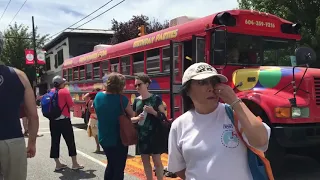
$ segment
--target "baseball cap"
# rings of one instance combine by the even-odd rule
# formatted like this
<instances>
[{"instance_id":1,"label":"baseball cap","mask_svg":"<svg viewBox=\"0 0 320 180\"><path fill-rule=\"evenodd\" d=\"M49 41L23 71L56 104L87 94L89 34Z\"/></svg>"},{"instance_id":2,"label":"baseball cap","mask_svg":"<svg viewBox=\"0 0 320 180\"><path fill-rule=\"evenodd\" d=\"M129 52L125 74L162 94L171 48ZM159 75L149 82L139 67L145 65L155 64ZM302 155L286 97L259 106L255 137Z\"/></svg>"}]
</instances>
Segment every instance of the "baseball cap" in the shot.
<instances>
[{"instance_id":1,"label":"baseball cap","mask_svg":"<svg viewBox=\"0 0 320 180\"><path fill-rule=\"evenodd\" d=\"M62 78L62 77L58 75L54 77L52 81L54 83L52 84L59 85L66 82L66 79Z\"/></svg>"},{"instance_id":2,"label":"baseball cap","mask_svg":"<svg viewBox=\"0 0 320 180\"><path fill-rule=\"evenodd\" d=\"M102 77L102 81L103 85L107 86L108 79L108 75L107 74Z\"/></svg>"},{"instance_id":3,"label":"baseball cap","mask_svg":"<svg viewBox=\"0 0 320 180\"><path fill-rule=\"evenodd\" d=\"M201 80L209 78L214 76L220 78L221 83L222 82L226 82L228 81L227 77L218 73L217 70L210 65L206 63L200 62L201 63L197 63L193 64L187 68L183 75L182 81L182 85L191 80Z\"/></svg>"}]
</instances>

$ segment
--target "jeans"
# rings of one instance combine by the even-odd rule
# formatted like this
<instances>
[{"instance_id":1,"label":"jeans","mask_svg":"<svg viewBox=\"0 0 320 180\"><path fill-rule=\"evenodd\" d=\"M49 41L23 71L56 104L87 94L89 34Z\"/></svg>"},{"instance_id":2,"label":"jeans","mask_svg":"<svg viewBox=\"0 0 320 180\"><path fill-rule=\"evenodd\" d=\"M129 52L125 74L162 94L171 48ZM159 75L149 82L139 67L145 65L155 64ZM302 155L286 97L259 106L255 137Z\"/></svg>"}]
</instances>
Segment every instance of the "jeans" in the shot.
<instances>
[{"instance_id":1,"label":"jeans","mask_svg":"<svg viewBox=\"0 0 320 180\"><path fill-rule=\"evenodd\" d=\"M104 180L123 180L124 178L124 171L126 164L127 157L128 151L128 146L118 145L114 147L104 147L102 146L108 161L107 166L105 171Z\"/></svg>"}]
</instances>

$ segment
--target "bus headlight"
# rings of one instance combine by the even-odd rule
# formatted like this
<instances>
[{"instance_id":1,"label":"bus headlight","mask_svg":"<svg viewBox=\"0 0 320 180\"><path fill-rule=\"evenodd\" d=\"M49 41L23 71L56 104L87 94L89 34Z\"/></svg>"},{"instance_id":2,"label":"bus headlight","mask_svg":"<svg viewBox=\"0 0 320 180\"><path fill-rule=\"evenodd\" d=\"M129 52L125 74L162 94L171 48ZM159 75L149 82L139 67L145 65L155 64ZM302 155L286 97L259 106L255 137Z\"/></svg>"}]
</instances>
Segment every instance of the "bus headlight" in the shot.
<instances>
[{"instance_id":1,"label":"bus headlight","mask_svg":"<svg viewBox=\"0 0 320 180\"><path fill-rule=\"evenodd\" d=\"M307 107L292 107L291 112L292 118L308 118L309 116L309 108Z\"/></svg>"},{"instance_id":2,"label":"bus headlight","mask_svg":"<svg viewBox=\"0 0 320 180\"><path fill-rule=\"evenodd\" d=\"M275 109L275 116L278 118L309 118L309 108L307 107L278 107L276 108Z\"/></svg>"}]
</instances>

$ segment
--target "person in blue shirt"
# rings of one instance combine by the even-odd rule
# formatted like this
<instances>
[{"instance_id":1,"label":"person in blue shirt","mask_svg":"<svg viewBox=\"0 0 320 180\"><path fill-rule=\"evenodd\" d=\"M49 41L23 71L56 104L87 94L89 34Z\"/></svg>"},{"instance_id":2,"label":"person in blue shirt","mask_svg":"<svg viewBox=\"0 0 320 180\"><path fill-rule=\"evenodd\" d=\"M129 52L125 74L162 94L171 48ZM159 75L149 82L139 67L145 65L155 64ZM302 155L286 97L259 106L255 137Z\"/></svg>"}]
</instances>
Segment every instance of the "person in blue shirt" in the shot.
<instances>
[{"instance_id":1,"label":"person in blue shirt","mask_svg":"<svg viewBox=\"0 0 320 180\"><path fill-rule=\"evenodd\" d=\"M98 121L98 136L99 142L103 149L106 155L108 162L105 172L104 179L107 180L124 180L124 170L126 165L126 161L128 152L128 146L124 146L121 141L120 136L120 130L119 117L122 113L122 109L120 101L122 101L122 105L126 112L130 118L134 116L134 113L127 97L121 94L125 86L125 78L122 74L116 73L111 73L103 77L103 83L106 91L98 92L94 100L94 106Z\"/></svg>"}]
</instances>

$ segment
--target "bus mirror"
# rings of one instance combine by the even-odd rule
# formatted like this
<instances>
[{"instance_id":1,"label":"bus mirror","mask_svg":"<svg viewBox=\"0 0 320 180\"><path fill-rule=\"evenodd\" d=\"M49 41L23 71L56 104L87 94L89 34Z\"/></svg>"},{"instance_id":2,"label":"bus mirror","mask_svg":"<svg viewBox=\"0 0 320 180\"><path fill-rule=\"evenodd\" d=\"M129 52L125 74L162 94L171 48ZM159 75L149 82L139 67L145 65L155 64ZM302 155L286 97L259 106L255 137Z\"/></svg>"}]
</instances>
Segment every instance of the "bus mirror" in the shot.
<instances>
[{"instance_id":1,"label":"bus mirror","mask_svg":"<svg viewBox=\"0 0 320 180\"><path fill-rule=\"evenodd\" d=\"M214 49L225 49L226 39L226 30L220 29L216 29L214 33Z\"/></svg>"},{"instance_id":2,"label":"bus mirror","mask_svg":"<svg viewBox=\"0 0 320 180\"><path fill-rule=\"evenodd\" d=\"M297 66L302 65L310 64L312 62L316 61L316 54L313 49L312 49L308 47L300 47L295 50L296 62Z\"/></svg>"}]
</instances>

